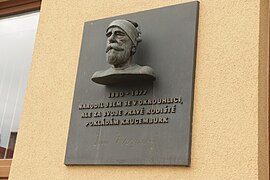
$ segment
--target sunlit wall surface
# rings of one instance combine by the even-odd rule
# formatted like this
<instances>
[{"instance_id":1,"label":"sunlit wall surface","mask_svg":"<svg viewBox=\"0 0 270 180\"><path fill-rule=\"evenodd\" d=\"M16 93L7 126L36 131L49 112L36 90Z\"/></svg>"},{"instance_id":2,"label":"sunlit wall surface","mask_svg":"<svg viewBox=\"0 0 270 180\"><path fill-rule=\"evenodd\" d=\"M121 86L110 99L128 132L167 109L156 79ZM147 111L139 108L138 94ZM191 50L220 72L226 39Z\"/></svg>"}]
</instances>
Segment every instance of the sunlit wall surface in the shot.
<instances>
[{"instance_id":1,"label":"sunlit wall surface","mask_svg":"<svg viewBox=\"0 0 270 180\"><path fill-rule=\"evenodd\" d=\"M39 16L39 12L34 13L1 19L0 20L0 159L12 158L14 149L20 116L21 115L24 98L31 61Z\"/></svg>"}]
</instances>

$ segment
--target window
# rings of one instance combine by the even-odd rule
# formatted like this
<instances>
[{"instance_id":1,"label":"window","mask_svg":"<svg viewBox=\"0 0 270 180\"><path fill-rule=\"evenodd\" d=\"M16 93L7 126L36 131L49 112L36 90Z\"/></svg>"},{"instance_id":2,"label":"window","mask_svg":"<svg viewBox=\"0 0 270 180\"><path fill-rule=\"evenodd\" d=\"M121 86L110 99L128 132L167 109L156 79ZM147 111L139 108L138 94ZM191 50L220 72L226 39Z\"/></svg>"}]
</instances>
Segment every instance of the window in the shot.
<instances>
[{"instance_id":1,"label":"window","mask_svg":"<svg viewBox=\"0 0 270 180\"><path fill-rule=\"evenodd\" d=\"M32 55L37 27L39 12L23 15L0 20L0 49L2 50L0 54L0 159L12 158L13 154L14 146L16 139L16 133L17 135L19 121L22 109L23 101L27 83L28 74L32 58Z\"/></svg>"},{"instance_id":2,"label":"window","mask_svg":"<svg viewBox=\"0 0 270 180\"><path fill-rule=\"evenodd\" d=\"M9 171L11 163L11 160L15 146L19 122L22 109L27 82L32 56L35 38L39 16L39 12L33 12L33 10L37 10L40 8L41 0L0 0L0 55L0 160L0 179L8 178ZM21 14L21 13L29 12L26 14ZM8 14L11 17L7 17Z\"/></svg>"}]
</instances>

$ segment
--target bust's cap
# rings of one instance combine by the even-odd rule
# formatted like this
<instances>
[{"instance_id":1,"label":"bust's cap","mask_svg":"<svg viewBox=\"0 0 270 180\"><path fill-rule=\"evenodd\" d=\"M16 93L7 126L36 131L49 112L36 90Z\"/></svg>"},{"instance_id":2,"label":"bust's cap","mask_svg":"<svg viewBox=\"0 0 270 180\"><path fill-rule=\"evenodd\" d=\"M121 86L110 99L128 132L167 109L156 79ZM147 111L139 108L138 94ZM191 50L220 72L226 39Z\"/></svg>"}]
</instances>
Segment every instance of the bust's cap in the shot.
<instances>
[{"instance_id":1,"label":"bust's cap","mask_svg":"<svg viewBox=\"0 0 270 180\"><path fill-rule=\"evenodd\" d=\"M121 19L117 19L119 20L115 20L110 23L106 31L107 32L110 28L115 27L117 27L123 30L131 40L135 47L137 47L137 45L140 41L141 43L141 32L139 28L140 27L136 27L130 22L132 21Z\"/></svg>"}]
</instances>

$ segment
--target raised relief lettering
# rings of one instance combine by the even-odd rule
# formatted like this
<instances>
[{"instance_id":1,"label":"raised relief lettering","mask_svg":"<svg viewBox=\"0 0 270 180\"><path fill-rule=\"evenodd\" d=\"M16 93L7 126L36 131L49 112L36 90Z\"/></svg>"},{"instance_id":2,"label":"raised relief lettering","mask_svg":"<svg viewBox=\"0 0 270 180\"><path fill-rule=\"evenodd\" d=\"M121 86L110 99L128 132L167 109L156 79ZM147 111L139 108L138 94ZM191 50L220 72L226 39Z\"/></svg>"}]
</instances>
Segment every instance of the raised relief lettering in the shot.
<instances>
[{"instance_id":1,"label":"raised relief lettering","mask_svg":"<svg viewBox=\"0 0 270 180\"><path fill-rule=\"evenodd\" d=\"M134 100L124 101L102 102L79 104L79 110L89 110L81 114L81 119L87 119L86 127L110 126L121 125L144 125L165 124L169 123L169 117L159 117L159 115L173 114L176 113L181 104L183 104L183 99L179 96L180 97L167 98L145 99ZM118 98L122 97L126 95L137 96L141 96L147 94L147 90L134 90L126 92L110 92L108 98ZM105 110L91 112L91 110L99 110L103 109ZM132 116L137 118L127 118ZM121 108L126 107L126 110Z\"/></svg>"},{"instance_id":2,"label":"raised relief lettering","mask_svg":"<svg viewBox=\"0 0 270 180\"><path fill-rule=\"evenodd\" d=\"M122 116L123 114L123 110L119 110L117 111L107 111L104 113L104 117L109 117L118 116Z\"/></svg>"}]
</instances>

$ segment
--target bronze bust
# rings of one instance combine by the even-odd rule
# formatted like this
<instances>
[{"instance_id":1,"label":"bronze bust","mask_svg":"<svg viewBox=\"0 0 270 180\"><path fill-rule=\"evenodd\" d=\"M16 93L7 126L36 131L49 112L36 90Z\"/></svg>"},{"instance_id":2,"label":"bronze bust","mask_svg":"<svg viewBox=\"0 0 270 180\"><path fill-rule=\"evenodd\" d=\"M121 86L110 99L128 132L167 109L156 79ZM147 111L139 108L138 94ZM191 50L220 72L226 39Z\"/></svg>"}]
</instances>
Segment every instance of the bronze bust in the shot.
<instances>
[{"instance_id":1,"label":"bronze bust","mask_svg":"<svg viewBox=\"0 0 270 180\"><path fill-rule=\"evenodd\" d=\"M133 60L133 56L135 53L139 42L141 42L141 32L137 23L129 20L119 19L121 20L116 20L110 23L106 31L107 40L106 55L106 60L111 66L110 68L104 71L96 71L90 79L96 83L106 85L122 83L138 81L151 81L155 80L155 76L152 68L148 66L142 66L135 64Z\"/></svg>"}]
</instances>

